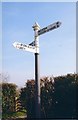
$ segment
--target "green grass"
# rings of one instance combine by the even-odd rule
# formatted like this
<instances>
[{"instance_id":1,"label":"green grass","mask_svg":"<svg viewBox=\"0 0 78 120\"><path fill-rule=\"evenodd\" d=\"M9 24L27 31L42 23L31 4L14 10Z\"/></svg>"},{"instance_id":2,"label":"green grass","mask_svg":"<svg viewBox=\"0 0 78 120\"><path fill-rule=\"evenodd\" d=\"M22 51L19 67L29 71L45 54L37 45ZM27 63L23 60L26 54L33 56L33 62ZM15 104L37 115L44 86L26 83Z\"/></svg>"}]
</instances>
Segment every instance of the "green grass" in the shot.
<instances>
[{"instance_id":1,"label":"green grass","mask_svg":"<svg viewBox=\"0 0 78 120\"><path fill-rule=\"evenodd\" d=\"M27 116L26 115L26 110L21 110L21 111L8 114L2 114L2 118L6 119L9 118L19 118Z\"/></svg>"},{"instance_id":2,"label":"green grass","mask_svg":"<svg viewBox=\"0 0 78 120\"><path fill-rule=\"evenodd\" d=\"M15 116L19 117L22 116L26 116L26 113L22 111L15 113Z\"/></svg>"}]
</instances>

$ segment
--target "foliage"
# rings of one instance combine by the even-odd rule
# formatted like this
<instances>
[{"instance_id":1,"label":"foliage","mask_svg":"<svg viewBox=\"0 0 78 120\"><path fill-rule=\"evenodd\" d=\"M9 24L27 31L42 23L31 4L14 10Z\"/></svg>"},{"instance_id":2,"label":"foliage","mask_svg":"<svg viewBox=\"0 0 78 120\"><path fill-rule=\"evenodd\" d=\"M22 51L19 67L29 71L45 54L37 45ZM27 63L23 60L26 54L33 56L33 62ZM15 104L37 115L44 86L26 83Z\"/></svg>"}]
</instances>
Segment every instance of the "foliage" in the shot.
<instances>
[{"instance_id":1,"label":"foliage","mask_svg":"<svg viewBox=\"0 0 78 120\"><path fill-rule=\"evenodd\" d=\"M10 119L15 118L26 117L26 110L22 108L21 109L20 99L19 101L19 96L20 90L16 88L18 87L14 84L10 83L2 83L2 118L4 119L8 119L6 118Z\"/></svg>"},{"instance_id":2,"label":"foliage","mask_svg":"<svg viewBox=\"0 0 78 120\"><path fill-rule=\"evenodd\" d=\"M52 77L45 77L40 79L41 93L41 117L44 118L76 118L77 116L78 94L78 74L68 74L64 76ZM20 91L16 89L18 87L14 84L8 83L2 83L2 87L1 87L2 93L0 91L0 93L2 96L2 107L3 117L6 118L10 117L11 118L15 116L15 117L22 116L26 116L26 111L24 110L27 110L27 117L30 118L35 118L35 80L28 80L25 87L20 89ZM22 111L16 112L16 102L21 102L22 107L21 108ZM16 101L16 97L18 99L19 101ZM19 91L20 93L20 99L19 96ZM0 83L0 87L1 85Z\"/></svg>"},{"instance_id":3,"label":"foliage","mask_svg":"<svg viewBox=\"0 0 78 120\"><path fill-rule=\"evenodd\" d=\"M34 80L30 80L32 81L28 80L27 84L26 82L26 87L21 89L21 93L20 91L21 95L20 93L20 99L22 107L27 110L27 117L34 117L35 115L35 96L34 92L35 94L34 89L35 91L34 86L35 88ZM34 108L34 109L33 110L33 108Z\"/></svg>"},{"instance_id":4,"label":"foliage","mask_svg":"<svg viewBox=\"0 0 78 120\"><path fill-rule=\"evenodd\" d=\"M59 76L54 78L54 82L52 77L51 76L48 80L48 77L43 77L45 78L40 79L41 87L41 117L44 118L76 118L77 116L77 109L76 105L77 105L76 99L77 101L78 91L77 93L78 89L78 75L76 74L68 74L64 76ZM20 100L21 98L22 106L25 107L27 110L27 116L31 118L34 118L35 116L35 81L33 80L28 80L26 84L26 87L21 89Z\"/></svg>"},{"instance_id":5,"label":"foliage","mask_svg":"<svg viewBox=\"0 0 78 120\"><path fill-rule=\"evenodd\" d=\"M9 114L15 111L15 105L16 91L16 85L14 84L6 83L2 83L2 114Z\"/></svg>"}]
</instances>

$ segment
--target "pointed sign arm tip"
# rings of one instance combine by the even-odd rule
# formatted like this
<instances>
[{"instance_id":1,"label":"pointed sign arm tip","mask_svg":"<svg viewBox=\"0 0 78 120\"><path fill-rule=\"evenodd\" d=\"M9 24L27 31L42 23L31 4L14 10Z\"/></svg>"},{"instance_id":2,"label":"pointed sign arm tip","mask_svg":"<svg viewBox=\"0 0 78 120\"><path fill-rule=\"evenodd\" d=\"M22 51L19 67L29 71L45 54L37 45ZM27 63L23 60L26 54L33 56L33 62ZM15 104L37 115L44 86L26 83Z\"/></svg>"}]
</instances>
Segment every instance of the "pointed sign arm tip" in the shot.
<instances>
[{"instance_id":1,"label":"pointed sign arm tip","mask_svg":"<svg viewBox=\"0 0 78 120\"><path fill-rule=\"evenodd\" d=\"M17 42L14 42L12 45L15 47L17 44Z\"/></svg>"}]
</instances>

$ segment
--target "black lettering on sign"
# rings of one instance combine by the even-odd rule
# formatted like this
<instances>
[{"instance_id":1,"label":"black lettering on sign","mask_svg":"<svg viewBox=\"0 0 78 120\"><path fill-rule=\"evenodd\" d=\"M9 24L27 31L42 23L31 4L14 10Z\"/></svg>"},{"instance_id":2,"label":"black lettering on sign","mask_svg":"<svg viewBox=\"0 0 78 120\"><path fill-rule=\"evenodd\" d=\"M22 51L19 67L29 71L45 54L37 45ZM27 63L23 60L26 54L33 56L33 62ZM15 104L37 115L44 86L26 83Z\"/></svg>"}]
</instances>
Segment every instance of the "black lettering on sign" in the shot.
<instances>
[{"instance_id":1,"label":"black lettering on sign","mask_svg":"<svg viewBox=\"0 0 78 120\"><path fill-rule=\"evenodd\" d=\"M23 47L18 47L21 49L23 49Z\"/></svg>"},{"instance_id":2,"label":"black lettering on sign","mask_svg":"<svg viewBox=\"0 0 78 120\"><path fill-rule=\"evenodd\" d=\"M40 35L46 32L47 28L47 27L44 28L38 31L38 35Z\"/></svg>"}]
</instances>

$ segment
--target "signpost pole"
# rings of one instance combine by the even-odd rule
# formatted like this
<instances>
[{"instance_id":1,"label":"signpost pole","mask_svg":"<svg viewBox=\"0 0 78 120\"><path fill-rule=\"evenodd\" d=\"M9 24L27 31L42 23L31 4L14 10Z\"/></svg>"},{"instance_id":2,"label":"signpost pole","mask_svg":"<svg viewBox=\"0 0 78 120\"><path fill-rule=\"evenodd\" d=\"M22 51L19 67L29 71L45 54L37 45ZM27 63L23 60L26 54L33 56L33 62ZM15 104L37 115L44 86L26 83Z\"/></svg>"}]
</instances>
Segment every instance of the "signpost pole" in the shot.
<instances>
[{"instance_id":1,"label":"signpost pole","mask_svg":"<svg viewBox=\"0 0 78 120\"><path fill-rule=\"evenodd\" d=\"M38 34L37 36L38 31L40 28L40 27L36 22L35 25L33 27L35 34L35 45L36 49L35 58L35 108L36 116L34 117L39 118L40 118L40 77L39 64L39 39L38 41L39 37Z\"/></svg>"}]
</instances>

